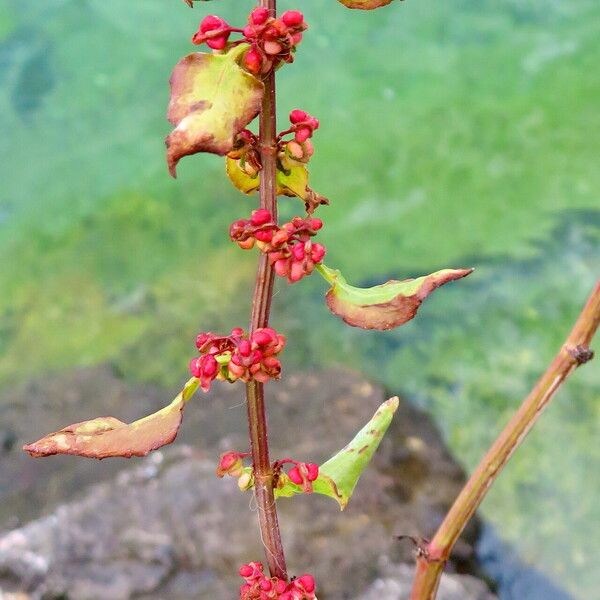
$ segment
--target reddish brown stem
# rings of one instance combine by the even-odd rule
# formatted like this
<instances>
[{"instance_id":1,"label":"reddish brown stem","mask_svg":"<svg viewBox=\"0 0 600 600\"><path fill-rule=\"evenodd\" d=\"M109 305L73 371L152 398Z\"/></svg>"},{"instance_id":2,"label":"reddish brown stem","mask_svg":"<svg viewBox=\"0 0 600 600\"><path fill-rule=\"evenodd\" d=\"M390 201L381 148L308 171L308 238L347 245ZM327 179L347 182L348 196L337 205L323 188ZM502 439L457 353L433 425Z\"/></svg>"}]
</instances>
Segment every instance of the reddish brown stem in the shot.
<instances>
[{"instance_id":1,"label":"reddish brown stem","mask_svg":"<svg viewBox=\"0 0 600 600\"><path fill-rule=\"evenodd\" d=\"M266 408L263 383L251 381L246 384L248 421L255 480L255 491L261 535L271 576L287 580L287 570L279 526L273 486L273 472L269 456ZM275 74L271 72L265 79L265 90L260 118L259 141L262 168L260 190L260 206L270 211L275 221L277 220L276 172L276 156L277 152L276 131ZM250 331L268 326L273 291L274 273L266 254L261 253L259 262L252 308ZM269 9L275 15L275 0L261 0L260 5Z\"/></svg>"},{"instance_id":2,"label":"reddish brown stem","mask_svg":"<svg viewBox=\"0 0 600 600\"><path fill-rule=\"evenodd\" d=\"M566 341L551 364L479 464L451 508L432 540L421 549L417 561L417 570L410 600L431 600L435 598L444 566L458 538L484 498L489 489L566 378L579 366L594 357L589 345L600 323L600 280L586 303Z\"/></svg>"}]
</instances>

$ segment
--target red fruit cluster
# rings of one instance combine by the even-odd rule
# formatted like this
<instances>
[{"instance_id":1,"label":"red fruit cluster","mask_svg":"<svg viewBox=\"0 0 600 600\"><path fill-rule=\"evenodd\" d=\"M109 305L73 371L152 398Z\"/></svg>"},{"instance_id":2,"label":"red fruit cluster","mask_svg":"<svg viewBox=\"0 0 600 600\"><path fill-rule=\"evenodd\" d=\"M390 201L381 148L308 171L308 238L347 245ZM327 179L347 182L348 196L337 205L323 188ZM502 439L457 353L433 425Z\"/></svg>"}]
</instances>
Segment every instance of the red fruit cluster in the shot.
<instances>
[{"instance_id":1,"label":"red fruit cluster","mask_svg":"<svg viewBox=\"0 0 600 600\"><path fill-rule=\"evenodd\" d=\"M298 11L292 10L284 12L280 18L272 17L268 9L263 7L257 7L250 13L247 25L242 29L232 27L222 18L212 15L205 17L200 24L198 31L192 36L192 43L199 45L205 43L212 49L221 51L226 48L232 32L242 33L244 39L232 43L235 45L241 43L247 43L251 46L244 56L242 63L247 70L256 75L264 75L283 62L292 63L296 47L302 39L302 33L307 27L302 14Z\"/></svg>"},{"instance_id":2,"label":"red fruit cluster","mask_svg":"<svg viewBox=\"0 0 600 600\"><path fill-rule=\"evenodd\" d=\"M189 367L192 375L200 379L201 387L204 391L208 391L213 380L218 379L234 382L239 379L246 381L255 380L261 382L279 378L281 371L281 363L276 356L284 349L286 339L271 328L260 328L253 332L250 336L246 336L241 328L234 328L229 336L219 336L210 332L198 334L196 344L201 356L191 360Z\"/></svg>"},{"instance_id":3,"label":"red fruit cluster","mask_svg":"<svg viewBox=\"0 0 600 600\"><path fill-rule=\"evenodd\" d=\"M252 562L241 567L238 574L247 582L240 587L240 600L316 600L315 592L316 586L312 575L306 574L294 579L289 583L276 577L269 577L264 574L264 566L258 562Z\"/></svg>"},{"instance_id":4,"label":"red fruit cluster","mask_svg":"<svg viewBox=\"0 0 600 600\"><path fill-rule=\"evenodd\" d=\"M323 260L326 252L325 247L318 243L313 243L310 238L316 234L318 230L322 228L322 220L312 217L305 218L297 217L279 227L274 221L270 212L265 209L260 209L253 212L249 220L244 219L236 221L230 226L230 238L244 249L251 249L255 244L268 255L270 262L279 276L287 277L289 283L294 283L312 272L317 264Z\"/></svg>"},{"instance_id":5,"label":"red fruit cluster","mask_svg":"<svg viewBox=\"0 0 600 600\"><path fill-rule=\"evenodd\" d=\"M302 33L307 27L302 13L294 10L285 11L280 18L275 18L270 15L269 10L263 7L257 7L249 14L248 23L243 30L243 34L251 47L244 56L243 63L246 69L255 75L267 73L282 62L293 63L295 49L302 39Z\"/></svg>"}]
</instances>

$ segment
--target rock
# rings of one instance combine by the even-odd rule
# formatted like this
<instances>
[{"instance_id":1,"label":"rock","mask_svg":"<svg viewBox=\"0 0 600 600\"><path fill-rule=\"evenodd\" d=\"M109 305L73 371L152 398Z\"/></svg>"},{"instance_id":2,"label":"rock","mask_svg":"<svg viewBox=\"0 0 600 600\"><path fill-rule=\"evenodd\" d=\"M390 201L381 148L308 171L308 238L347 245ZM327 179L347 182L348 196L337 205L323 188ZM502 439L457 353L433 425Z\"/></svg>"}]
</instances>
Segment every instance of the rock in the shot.
<instances>
[{"instance_id":1,"label":"rock","mask_svg":"<svg viewBox=\"0 0 600 600\"><path fill-rule=\"evenodd\" d=\"M32 514L47 485L54 485L52 513L0 537L0 590L27 592L31 598L55 599L66 595L73 600L145 598L149 599L230 598L239 584L236 568L246 561L263 559L252 495L239 493L234 479L218 480L213 474L219 452L232 448L243 450L248 444L241 386L217 386L208 397L198 396L186 410L184 425L175 445L139 461L116 460L99 463L73 457L27 460L38 468L36 479L21 483L20 494L3 508L3 518ZM430 537L462 484L464 474L450 456L428 416L402 401L395 419L345 512L340 513L335 501L319 496L303 496L279 501L281 525L291 573L313 572L319 584L321 600L370 599L405 589L413 572L400 564L413 561L411 545L395 540L397 534ZM386 397L383 389L346 370L288 376L283 382L269 384L269 417L273 455L320 462L347 443ZM50 407L56 406L62 421L49 426L35 418L16 421L23 442L80 419L106 414L129 420L166 402L170 396L154 388L129 388L109 371L96 369L69 376L69 385L53 383L37 394ZM477 526L475 522L468 530L448 570L471 570ZM469 579L456 576L444 584L448 590L465 590L461 600L485 598ZM55 388L75 399L86 398L85 415L76 401L53 404L47 393ZM13 392L13 415L32 409ZM124 402L128 398L144 398L145 411ZM78 498L60 505L79 484ZM129 467L115 476L115 470L124 464ZM82 393L93 387L93 395Z\"/></svg>"},{"instance_id":2,"label":"rock","mask_svg":"<svg viewBox=\"0 0 600 600\"><path fill-rule=\"evenodd\" d=\"M414 570L412 566L405 564L386 565L383 575L375 580L365 593L359 596L354 600L400 600L409 598L414 574ZM468 575L448 575L444 574L438 591L437 600L495 600L494 596L482 581Z\"/></svg>"}]
</instances>

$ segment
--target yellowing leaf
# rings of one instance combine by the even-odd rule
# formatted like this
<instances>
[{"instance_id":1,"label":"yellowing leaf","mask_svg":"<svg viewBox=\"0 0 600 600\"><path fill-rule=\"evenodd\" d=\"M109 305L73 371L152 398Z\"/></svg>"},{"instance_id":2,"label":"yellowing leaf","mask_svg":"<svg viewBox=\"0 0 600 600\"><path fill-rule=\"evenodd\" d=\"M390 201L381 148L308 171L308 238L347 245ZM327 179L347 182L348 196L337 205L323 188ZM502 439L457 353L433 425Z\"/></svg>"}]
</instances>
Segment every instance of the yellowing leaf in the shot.
<instances>
[{"instance_id":1,"label":"yellowing leaf","mask_svg":"<svg viewBox=\"0 0 600 600\"><path fill-rule=\"evenodd\" d=\"M309 174L307 167L304 165L291 166L289 171L277 170L277 194L293 197L297 197L304 201L307 212L311 215L317 207L324 204L329 204L328 199L311 189L308 184Z\"/></svg>"},{"instance_id":2,"label":"yellowing leaf","mask_svg":"<svg viewBox=\"0 0 600 600\"><path fill-rule=\"evenodd\" d=\"M349 325L366 329L386 330L402 325L413 318L424 299L437 288L446 283L469 275L474 269L445 269L423 277L399 281L391 280L384 284L368 288L360 288L349 285L339 271L323 265L317 265L317 270L332 286L326 295L327 304L332 312L343 319Z\"/></svg>"},{"instance_id":3,"label":"yellowing leaf","mask_svg":"<svg viewBox=\"0 0 600 600\"><path fill-rule=\"evenodd\" d=\"M251 194L257 191L260 186L260 176L257 174L254 178L249 175L241 168L238 160L226 157L226 172L230 180L236 188L245 194Z\"/></svg>"},{"instance_id":4,"label":"yellowing leaf","mask_svg":"<svg viewBox=\"0 0 600 600\"><path fill-rule=\"evenodd\" d=\"M304 201L307 212L311 215L318 206L329 203L328 199L314 191L308 186L309 172L305 165L296 165L285 171L279 167L276 174L277 182L277 194L292 197L297 197ZM242 169L238 160L226 156L226 172L233 185L244 194L252 194L260 188L260 173L253 178Z\"/></svg>"},{"instance_id":5,"label":"yellowing leaf","mask_svg":"<svg viewBox=\"0 0 600 600\"><path fill-rule=\"evenodd\" d=\"M347 506L359 479L371 460L391 422L393 416L399 405L398 397L394 397L383 403L369 421L343 449L319 467L319 476L313 483L313 492L328 496L336 500L342 511ZM290 497L303 492L301 487L287 480L283 487L274 489L276 497Z\"/></svg>"},{"instance_id":6,"label":"yellowing leaf","mask_svg":"<svg viewBox=\"0 0 600 600\"><path fill-rule=\"evenodd\" d=\"M289 171L277 170L277 191L278 195L282 195L304 199L308 184L308 169L303 165L302 165L292 167Z\"/></svg>"},{"instance_id":7,"label":"yellowing leaf","mask_svg":"<svg viewBox=\"0 0 600 600\"><path fill-rule=\"evenodd\" d=\"M259 114L265 86L261 81L241 68L238 63L242 55L248 48L248 44L241 44L222 54L194 53L185 57L176 65L170 78L171 94L168 110L168 119L176 127L166 139L168 164L171 175L175 176L177 163L182 157L200 152L207 152L224 155L232 149L236 135Z\"/></svg>"},{"instance_id":8,"label":"yellowing leaf","mask_svg":"<svg viewBox=\"0 0 600 600\"><path fill-rule=\"evenodd\" d=\"M71 425L57 432L48 435L36 442L23 446L24 450L35 458L60 454L68 454L99 459L110 457L120 457L145 456L151 451L168 444L174 440L181 424L184 406L198 388L199 380L193 377L185 385L183 389L169 405L157 412L128 425L113 417L102 417Z\"/></svg>"}]
</instances>

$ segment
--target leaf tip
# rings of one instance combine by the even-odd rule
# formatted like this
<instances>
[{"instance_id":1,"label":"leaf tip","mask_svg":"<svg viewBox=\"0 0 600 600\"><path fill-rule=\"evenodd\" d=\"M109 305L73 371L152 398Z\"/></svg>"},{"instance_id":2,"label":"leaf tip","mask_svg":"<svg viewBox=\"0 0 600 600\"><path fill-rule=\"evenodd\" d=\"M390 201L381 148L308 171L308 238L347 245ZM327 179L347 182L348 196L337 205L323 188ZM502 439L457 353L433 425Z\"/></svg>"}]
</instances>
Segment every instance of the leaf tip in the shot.
<instances>
[{"instance_id":1,"label":"leaf tip","mask_svg":"<svg viewBox=\"0 0 600 600\"><path fill-rule=\"evenodd\" d=\"M31 444L26 444L22 446L22 450L27 453L33 458L38 458L44 456L44 452L40 452L36 449L37 447L36 443L29 443Z\"/></svg>"},{"instance_id":2,"label":"leaf tip","mask_svg":"<svg viewBox=\"0 0 600 600\"><path fill-rule=\"evenodd\" d=\"M165 138L166 152L166 156L168 171L171 177L175 179L177 178L176 168L180 158L177 154L174 149L174 145L171 140L174 132Z\"/></svg>"},{"instance_id":3,"label":"leaf tip","mask_svg":"<svg viewBox=\"0 0 600 600\"><path fill-rule=\"evenodd\" d=\"M383 403L383 406L390 410L393 413L395 413L399 406L399 398L398 396L394 396Z\"/></svg>"}]
</instances>

